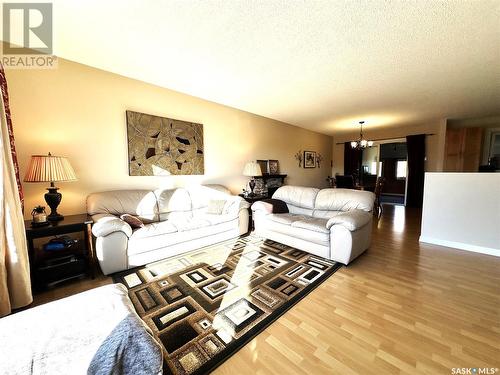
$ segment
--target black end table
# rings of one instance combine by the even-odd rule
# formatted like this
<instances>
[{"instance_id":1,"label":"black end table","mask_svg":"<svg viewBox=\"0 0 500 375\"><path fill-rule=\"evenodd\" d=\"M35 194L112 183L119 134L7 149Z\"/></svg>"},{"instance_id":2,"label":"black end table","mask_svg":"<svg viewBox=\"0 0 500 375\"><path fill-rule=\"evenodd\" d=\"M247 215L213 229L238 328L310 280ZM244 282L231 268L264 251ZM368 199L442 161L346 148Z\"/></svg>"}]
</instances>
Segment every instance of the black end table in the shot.
<instances>
[{"instance_id":1,"label":"black end table","mask_svg":"<svg viewBox=\"0 0 500 375\"><path fill-rule=\"evenodd\" d=\"M36 284L36 278L34 278L34 272L39 262L39 258L53 258L62 253L67 254L83 253L86 259L87 265L87 274L93 279L95 276L95 255L91 230L93 221L87 214L67 215L63 220L52 222L49 225L37 227L31 227L31 220L25 220L25 227L30 263L30 268L32 280L32 284ZM36 249L34 245L34 239L39 238L55 236L79 232L83 232L84 236L83 244L85 245L83 249L79 246L74 249L62 250L58 251L56 250L50 253L39 254L42 250ZM83 276L80 274L74 276L77 277Z\"/></svg>"}]
</instances>

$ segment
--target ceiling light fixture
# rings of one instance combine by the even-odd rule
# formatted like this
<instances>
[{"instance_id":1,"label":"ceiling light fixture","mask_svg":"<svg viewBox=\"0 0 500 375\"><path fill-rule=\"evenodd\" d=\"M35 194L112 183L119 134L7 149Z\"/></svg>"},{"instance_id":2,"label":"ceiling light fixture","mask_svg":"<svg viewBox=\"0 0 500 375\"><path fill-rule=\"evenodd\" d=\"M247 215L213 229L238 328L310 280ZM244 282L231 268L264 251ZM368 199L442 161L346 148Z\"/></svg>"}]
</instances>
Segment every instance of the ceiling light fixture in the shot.
<instances>
[{"instance_id":1,"label":"ceiling light fixture","mask_svg":"<svg viewBox=\"0 0 500 375\"><path fill-rule=\"evenodd\" d=\"M363 149L367 147L372 147L374 142L372 141L367 140L363 138L363 125L365 121L359 121L360 127L360 135L358 140L356 141L352 141L350 146L354 149Z\"/></svg>"}]
</instances>

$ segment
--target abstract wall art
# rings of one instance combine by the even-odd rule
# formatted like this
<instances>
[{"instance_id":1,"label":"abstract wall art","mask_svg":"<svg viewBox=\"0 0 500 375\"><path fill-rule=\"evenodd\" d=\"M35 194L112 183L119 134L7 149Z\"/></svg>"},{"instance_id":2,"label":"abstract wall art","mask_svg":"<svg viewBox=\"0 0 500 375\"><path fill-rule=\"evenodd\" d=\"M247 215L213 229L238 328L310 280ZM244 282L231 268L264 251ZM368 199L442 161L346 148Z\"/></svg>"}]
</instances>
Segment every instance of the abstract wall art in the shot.
<instances>
[{"instance_id":1,"label":"abstract wall art","mask_svg":"<svg viewBox=\"0 0 500 375\"><path fill-rule=\"evenodd\" d=\"M167 118L131 111L126 111L128 143L129 176L155 176L178 175L204 175L204 158L203 125L201 124Z\"/></svg>"}]
</instances>

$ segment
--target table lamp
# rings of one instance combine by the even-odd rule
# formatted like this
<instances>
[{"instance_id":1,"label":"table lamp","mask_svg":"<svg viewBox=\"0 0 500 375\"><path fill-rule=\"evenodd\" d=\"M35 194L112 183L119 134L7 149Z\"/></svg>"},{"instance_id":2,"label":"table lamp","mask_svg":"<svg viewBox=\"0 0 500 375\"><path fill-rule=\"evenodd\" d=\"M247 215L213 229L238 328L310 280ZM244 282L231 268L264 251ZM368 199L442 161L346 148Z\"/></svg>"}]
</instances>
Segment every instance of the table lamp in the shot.
<instances>
[{"instance_id":1,"label":"table lamp","mask_svg":"<svg viewBox=\"0 0 500 375\"><path fill-rule=\"evenodd\" d=\"M255 186L255 181L254 177L258 176L262 176L262 173L260 165L256 162L247 162L244 167L243 174L244 176L251 177L251 179L249 182L250 192L249 196L253 196L255 195L253 191Z\"/></svg>"},{"instance_id":2,"label":"table lamp","mask_svg":"<svg viewBox=\"0 0 500 375\"><path fill-rule=\"evenodd\" d=\"M62 194L56 191L60 188L55 187L54 182L67 181L73 181L77 180L75 173L68 160L66 157L54 156L50 153L47 155L32 155L30 162L24 181L27 182L50 182L50 187L46 188L49 192L45 194L45 200L51 210L50 214L48 215L47 220L52 221L58 221L63 219L63 216L57 212L57 208L62 199Z\"/></svg>"}]
</instances>

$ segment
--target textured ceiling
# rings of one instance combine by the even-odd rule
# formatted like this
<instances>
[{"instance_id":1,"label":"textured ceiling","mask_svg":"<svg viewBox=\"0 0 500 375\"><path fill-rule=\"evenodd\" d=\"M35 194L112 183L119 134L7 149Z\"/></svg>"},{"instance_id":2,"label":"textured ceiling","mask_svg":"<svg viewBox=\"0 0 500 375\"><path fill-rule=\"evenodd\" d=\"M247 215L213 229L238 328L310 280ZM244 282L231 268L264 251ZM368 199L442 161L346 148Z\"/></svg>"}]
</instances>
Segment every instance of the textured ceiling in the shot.
<instances>
[{"instance_id":1,"label":"textured ceiling","mask_svg":"<svg viewBox=\"0 0 500 375\"><path fill-rule=\"evenodd\" d=\"M440 118L465 118L500 114L500 1L359 1L238 0L118 1L83 1L55 0L54 8L55 53L61 57L258 114L328 134L355 128L358 120L366 120L366 127L397 126Z\"/></svg>"}]
</instances>

